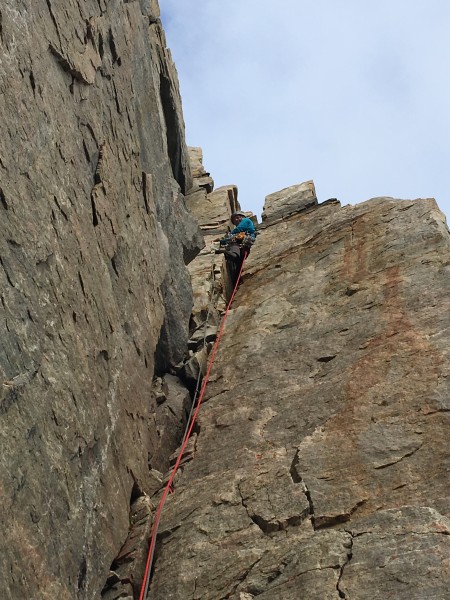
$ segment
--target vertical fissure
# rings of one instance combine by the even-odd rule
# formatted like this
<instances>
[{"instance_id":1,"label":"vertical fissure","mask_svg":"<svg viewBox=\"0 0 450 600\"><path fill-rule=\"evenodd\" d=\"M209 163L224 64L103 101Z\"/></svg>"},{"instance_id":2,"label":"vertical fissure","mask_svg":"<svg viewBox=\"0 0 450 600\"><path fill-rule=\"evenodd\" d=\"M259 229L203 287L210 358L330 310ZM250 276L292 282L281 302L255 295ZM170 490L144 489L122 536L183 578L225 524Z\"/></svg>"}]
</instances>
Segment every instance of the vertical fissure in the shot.
<instances>
[{"instance_id":1,"label":"vertical fissure","mask_svg":"<svg viewBox=\"0 0 450 600\"><path fill-rule=\"evenodd\" d=\"M340 598L349 600L345 592L342 581L344 573L344 570L348 565L351 561L353 557L353 536L350 532L346 532L349 533L349 541L347 554L347 558L343 565L341 566L338 581L336 585L336 589Z\"/></svg>"},{"instance_id":2,"label":"vertical fissure","mask_svg":"<svg viewBox=\"0 0 450 600\"><path fill-rule=\"evenodd\" d=\"M290 475L294 483L300 484L308 502L309 506L309 513L311 520L312 525L315 530L315 510L313 500L310 492L298 470L299 462L299 453L298 449L291 464L290 471Z\"/></svg>"},{"instance_id":3,"label":"vertical fissure","mask_svg":"<svg viewBox=\"0 0 450 600\"><path fill-rule=\"evenodd\" d=\"M0 188L0 203L4 210L8 210L9 208L4 192L2 188Z\"/></svg>"},{"instance_id":4,"label":"vertical fissure","mask_svg":"<svg viewBox=\"0 0 450 600\"><path fill-rule=\"evenodd\" d=\"M174 179L177 181L183 194L186 192L186 184L184 172L182 166L180 131L180 125L178 116L174 101L170 79L162 73L160 75L160 94L166 128L166 135L169 158Z\"/></svg>"}]
</instances>

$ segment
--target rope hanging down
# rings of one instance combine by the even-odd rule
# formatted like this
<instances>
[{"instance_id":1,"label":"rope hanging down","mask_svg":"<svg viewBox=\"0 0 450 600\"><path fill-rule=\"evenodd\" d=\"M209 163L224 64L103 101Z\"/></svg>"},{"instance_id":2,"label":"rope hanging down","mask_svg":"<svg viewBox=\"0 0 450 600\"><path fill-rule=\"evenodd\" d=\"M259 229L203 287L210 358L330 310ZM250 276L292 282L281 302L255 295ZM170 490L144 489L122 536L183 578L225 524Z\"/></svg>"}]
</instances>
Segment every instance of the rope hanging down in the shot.
<instances>
[{"instance_id":1,"label":"rope hanging down","mask_svg":"<svg viewBox=\"0 0 450 600\"><path fill-rule=\"evenodd\" d=\"M211 265L211 274L210 297L207 314L204 325L203 347L203 351L206 352L207 342L206 344L207 330L212 309L215 299L219 296L218 292L215 288L214 281L214 276L215 254L213 254ZM187 436L192 417L200 390L202 378L202 371L200 367L199 370L196 382L195 390L191 406L184 433L181 444L182 446Z\"/></svg>"},{"instance_id":2,"label":"rope hanging down","mask_svg":"<svg viewBox=\"0 0 450 600\"><path fill-rule=\"evenodd\" d=\"M223 331L227 317L241 278L243 268L248 252L246 252L231 296L222 319L220 329L213 347L208 365L207 371L204 377L197 405L192 415L191 421L183 442L176 462L165 488L156 513L151 537L149 550L139 600L146 600L150 581L151 569L155 551L157 535L162 511L169 493L172 487L173 481L182 459L185 450L189 440L200 409L214 360Z\"/></svg>"}]
</instances>

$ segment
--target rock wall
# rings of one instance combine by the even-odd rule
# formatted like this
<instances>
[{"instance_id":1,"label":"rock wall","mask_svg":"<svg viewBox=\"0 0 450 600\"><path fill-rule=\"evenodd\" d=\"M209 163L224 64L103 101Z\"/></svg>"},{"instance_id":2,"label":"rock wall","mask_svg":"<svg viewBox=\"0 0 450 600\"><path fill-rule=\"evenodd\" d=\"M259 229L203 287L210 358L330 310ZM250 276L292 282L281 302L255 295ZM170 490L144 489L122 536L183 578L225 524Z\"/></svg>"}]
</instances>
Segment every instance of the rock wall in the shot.
<instances>
[{"instance_id":1,"label":"rock wall","mask_svg":"<svg viewBox=\"0 0 450 600\"><path fill-rule=\"evenodd\" d=\"M449 424L450 270L450 235L443 216L432 199L410 201L379 197L355 206L341 207L334 199L318 205L310 182L268 198L263 222L225 329L197 427L196 450L168 500L159 531L159 542L150 594L151 599L237 600L360 599L447 599L450 595L448 560L450 548L450 507L448 498L450 455L447 441ZM292 205L297 192L299 206Z\"/></svg>"},{"instance_id":2,"label":"rock wall","mask_svg":"<svg viewBox=\"0 0 450 600\"><path fill-rule=\"evenodd\" d=\"M194 303L192 314L193 324L198 328L204 323L209 309L212 285L221 299L217 306L219 313L225 306L226 300L227 276L223 256L215 252L219 247L218 242L233 226L230 221L231 214L241 208L238 199L238 191L235 185L224 186L214 190L204 172L203 165L194 178L194 185L186 200L188 207L197 220L204 236L205 246L195 261L190 262L189 269L193 283ZM195 166L195 159L202 165L201 148L191 149L192 163ZM217 323L219 316L213 315L213 322Z\"/></svg>"},{"instance_id":3,"label":"rock wall","mask_svg":"<svg viewBox=\"0 0 450 600\"><path fill-rule=\"evenodd\" d=\"M230 213L239 207L235 185L213 190L213 180L203 167L200 148L187 151L176 72L165 43L156 0L23 0L4 0L0 9L0 421L1 559L2 598L9 600L86 600L136 597L154 507L181 437L191 400L188 389L203 366L230 287L222 257L213 255L214 242L225 233ZM447 435L449 414L450 236L443 217L432 200L401 201L383 197L343 209L334 199L318 205L312 181L270 195L216 362L201 416L160 529L150 597L200 600L299 599L447 599L450 594L448 567L450 524ZM186 205L198 218L207 242L203 254L186 268L204 245L202 234ZM201 334L208 313L212 313L210 329ZM211 290L218 301L210 312Z\"/></svg>"},{"instance_id":4,"label":"rock wall","mask_svg":"<svg viewBox=\"0 0 450 600\"><path fill-rule=\"evenodd\" d=\"M203 245L201 232L185 206L184 195L192 186L176 72L165 44L157 1L95 0L4 0L0 8L0 445L0 470L2 555L0 559L1 598L11 599L93 599L101 592L111 564L128 533L130 503L161 485L153 469L164 469L177 442L186 398L176 377L153 385L154 371L162 375L180 360L187 350L192 294L187 264Z\"/></svg>"},{"instance_id":5,"label":"rock wall","mask_svg":"<svg viewBox=\"0 0 450 600\"><path fill-rule=\"evenodd\" d=\"M193 186L186 199L187 206L198 222L204 237L205 246L195 260L188 265L193 287L194 301L191 319L192 334L189 341L190 357L183 365L180 373L185 381L195 387L199 374L204 375L206 371L209 353L216 336L221 319L233 290L233 277L228 268L224 255L224 248L221 248L219 242L234 226L230 219L232 213L241 209L238 199L238 191L235 185L224 186L214 190L214 182L203 166L202 148L189 148L189 152L194 180ZM257 221L253 214L248 211L247 215Z\"/></svg>"}]
</instances>

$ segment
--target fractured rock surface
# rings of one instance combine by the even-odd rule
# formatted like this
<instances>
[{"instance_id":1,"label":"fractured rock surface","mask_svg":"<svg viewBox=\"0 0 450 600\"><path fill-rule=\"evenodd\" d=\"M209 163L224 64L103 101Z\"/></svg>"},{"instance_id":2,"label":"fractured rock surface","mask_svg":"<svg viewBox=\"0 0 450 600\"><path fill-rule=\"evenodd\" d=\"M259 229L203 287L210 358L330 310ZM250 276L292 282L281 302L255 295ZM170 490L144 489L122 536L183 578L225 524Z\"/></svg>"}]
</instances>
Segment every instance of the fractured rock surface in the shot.
<instances>
[{"instance_id":1,"label":"fractured rock surface","mask_svg":"<svg viewBox=\"0 0 450 600\"><path fill-rule=\"evenodd\" d=\"M317 205L317 200L313 181L309 181L301 184L291 186L267 196L262 215L263 222L272 222L278 219L282 218L311 206Z\"/></svg>"},{"instance_id":2,"label":"fractured rock surface","mask_svg":"<svg viewBox=\"0 0 450 600\"><path fill-rule=\"evenodd\" d=\"M215 339L220 321L232 290L231 280L223 253L215 253L219 248L219 241L233 226L230 221L231 214L241 208L237 199L237 189L235 185L224 186L213 191L212 184L205 184L205 173L201 148L188 148L194 183L186 199L187 206L196 218L204 236L205 246L195 260L190 263L188 267L191 277L194 301L191 318L192 330L189 341L189 349L192 356L185 364L182 370L183 378L194 387L199 375L206 372L208 354Z\"/></svg>"},{"instance_id":3,"label":"fractured rock surface","mask_svg":"<svg viewBox=\"0 0 450 600\"><path fill-rule=\"evenodd\" d=\"M0 10L0 379L0 470L2 503L0 575L3 599L91 599L102 590L111 564L127 536L132 489L152 494L156 480L149 468L160 468L178 443L166 432L179 430L180 412L175 418L168 407L183 405L183 393L176 389L165 407L157 405L152 383L155 365L161 375L185 354L193 295L186 265L203 245L201 233L185 205L184 195L192 186L176 72L164 39L157 0L133 2L94 0L52 0L31 2L3 1Z\"/></svg>"},{"instance_id":4,"label":"fractured rock surface","mask_svg":"<svg viewBox=\"0 0 450 600\"><path fill-rule=\"evenodd\" d=\"M273 600L406 598L443 600L450 597L450 577L448 566L450 505L448 500L450 453L447 441L449 424L450 236L442 214L432 199L410 201L379 198L342 209L335 200L297 212L289 206L290 217L266 221L250 256L222 340L199 419L194 459L187 464L162 517L151 599L241 600L255 597Z\"/></svg>"}]
</instances>

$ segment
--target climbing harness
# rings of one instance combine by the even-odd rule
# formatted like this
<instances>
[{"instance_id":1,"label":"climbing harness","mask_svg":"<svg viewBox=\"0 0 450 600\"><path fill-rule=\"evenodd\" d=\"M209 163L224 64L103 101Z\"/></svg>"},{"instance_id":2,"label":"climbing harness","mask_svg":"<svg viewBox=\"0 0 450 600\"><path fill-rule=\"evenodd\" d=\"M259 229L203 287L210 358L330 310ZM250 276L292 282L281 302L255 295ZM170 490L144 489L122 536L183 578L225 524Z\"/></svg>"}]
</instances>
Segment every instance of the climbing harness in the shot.
<instances>
[{"instance_id":1,"label":"climbing harness","mask_svg":"<svg viewBox=\"0 0 450 600\"><path fill-rule=\"evenodd\" d=\"M248 250L245 250L244 256L234 288L221 321L221 323L217 337L211 352L207 370L202 382L201 389L195 409L191 414L177 460L165 488L157 509L154 521L150 543L139 600L146 600L150 582L151 570L155 551L158 529L161 516L168 494L173 492L173 482L181 462L185 450L191 435L200 409L214 360L218 347L225 325L226 320L240 281L244 264L248 254Z\"/></svg>"},{"instance_id":2,"label":"climbing harness","mask_svg":"<svg viewBox=\"0 0 450 600\"><path fill-rule=\"evenodd\" d=\"M238 244L237 245L248 252L255 241L255 235L249 234L244 232L240 232L232 235L231 234L220 240L220 246L225 248L225 252L230 246Z\"/></svg>"}]
</instances>

